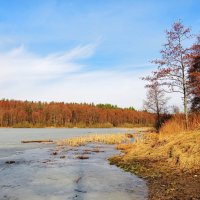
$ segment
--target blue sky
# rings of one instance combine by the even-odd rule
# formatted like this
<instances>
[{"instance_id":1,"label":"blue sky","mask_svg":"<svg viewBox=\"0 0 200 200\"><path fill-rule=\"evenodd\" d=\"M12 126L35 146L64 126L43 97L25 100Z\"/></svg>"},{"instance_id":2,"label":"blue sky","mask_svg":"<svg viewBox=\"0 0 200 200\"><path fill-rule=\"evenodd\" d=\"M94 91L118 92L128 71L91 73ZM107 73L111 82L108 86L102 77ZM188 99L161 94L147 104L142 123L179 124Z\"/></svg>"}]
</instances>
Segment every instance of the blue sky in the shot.
<instances>
[{"instance_id":1,"label":"blue sky","mask_svg":"<svg viewBox=\"0 0 200 200\"><path fill-rule=\"evenodd\" d=\"M25 99L31 100L77 102L112 103L124 107L129 106L133 106L139 109L142 108L142 101L145 97L144 83L138 78L147 74L155 68L149 61L159 57L159 51L165 40L164 30L168 29L174 21L181 19L186 26L191 26L194 33L199 33L200 21L199 0L168 0L164 1L152 0L78 0L35 0L31 1L23 0L0 0L0 66L1 70L0 85L0 98ZM181 105L182 102L173 97L171 103Z\"/></svg>"}]
</instances>

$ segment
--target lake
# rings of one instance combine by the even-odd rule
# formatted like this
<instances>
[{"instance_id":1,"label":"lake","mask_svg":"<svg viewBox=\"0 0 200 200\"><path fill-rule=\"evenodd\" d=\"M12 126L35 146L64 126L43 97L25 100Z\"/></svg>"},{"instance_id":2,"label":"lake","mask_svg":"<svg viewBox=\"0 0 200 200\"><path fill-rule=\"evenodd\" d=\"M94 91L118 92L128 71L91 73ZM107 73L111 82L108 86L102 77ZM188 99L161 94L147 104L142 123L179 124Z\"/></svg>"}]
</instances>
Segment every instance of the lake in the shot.
<instances>
[{"instance_id":1,"label":"lake","mask_svg":"<svg viewBox=\"0 0 200 200\"><path fill-rule=\"evenodd\" d=\"M145 182L136 176L124 171L118 167L109 165L107 158L111 156L119 153L119 151L115 150L113 145L93 144L89 144L85 146L72 148L68 147L59 150L58 156L53 154L57 146L50 144L22 144L21 140L31 140L50 139L54 140L91 134L120 133L133 133L131 129L67 129L63 128L59 129L11 129L1 128L0 133L0 200L58 200L66 199L89 200L100 200L104 199L117 200L142 200L146 199L148 190ZM77 155L81 155L85 151L90 151L89 158L84 160L77 159ZM14 160L15 164L6 164L5 161ZM101 150L99 153L92 151L97 148Z\"/></svg>"}]
</instances>

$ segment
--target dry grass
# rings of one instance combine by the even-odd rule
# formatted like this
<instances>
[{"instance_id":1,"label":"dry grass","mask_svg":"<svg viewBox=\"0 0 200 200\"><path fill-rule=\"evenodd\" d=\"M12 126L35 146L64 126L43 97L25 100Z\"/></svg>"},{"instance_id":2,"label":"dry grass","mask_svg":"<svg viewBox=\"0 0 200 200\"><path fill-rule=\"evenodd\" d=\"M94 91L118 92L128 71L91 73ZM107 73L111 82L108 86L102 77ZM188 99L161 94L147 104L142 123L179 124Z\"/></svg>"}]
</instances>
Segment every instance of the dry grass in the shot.
<instances>
[{"instance_id":1,"label":"dry grass","mask_svg":"<svg viewBox=\"0 0 200 200\"><path fill-rule=\"evenodd\" d=\"M133 147L133 143L124 144L122 143L120 144L118 144L116 148L117 150L121 150L126 151L132 148Z\"/></svg>"},{"instance_id":2,"label":"dry grass","mask_svg":"<svg viewBox=\"0 0 200 200\"><path fill-rule=\"evenodd\" d=\"M138 141L131 145L130 144L118 145L117 149L122 149L126 151L126 153L123 159L128 162L132 162L130 161L136 159L160 160L164 161L170 165L175 166L181 169L185 169L192 170L200 169L200 131L196 131L184 132L176 134L167 135L165 134L159 134L153 133L144 135L142 138L137 140Z\"/></svg>"},{"instance_id":3,"label":"dry grass","mask_svg":"<svg viewBox=\"0 0 200 200\"><path fill-rule=\"evenodd\" d=\"M184 116L181 114L176 114L173 118L166 122L162 127L160 131L163 134L169 135L174 134L180 133L181 132L186 131L185 121L184 120ZM189 119L188 130L195 130L200 129L200 114L196 113L194 113L189 115Z\"/></svg>"},{"instance_id":4,"label":"dry grass","mask_svg":"<svg viewBox=\"0 0 200 200\"><path fill-rule=\"evenodd\" d=\"M67 139L60 140L56 142L59 145L66 145L76 147L74 146L79 146L86 145L88 143L100 143L111 144L115 144L126 143L130 141L130 137L129 139L126 134L94 134L85 136L80 137L76 137Z\"/></svg>"}]
</instances>

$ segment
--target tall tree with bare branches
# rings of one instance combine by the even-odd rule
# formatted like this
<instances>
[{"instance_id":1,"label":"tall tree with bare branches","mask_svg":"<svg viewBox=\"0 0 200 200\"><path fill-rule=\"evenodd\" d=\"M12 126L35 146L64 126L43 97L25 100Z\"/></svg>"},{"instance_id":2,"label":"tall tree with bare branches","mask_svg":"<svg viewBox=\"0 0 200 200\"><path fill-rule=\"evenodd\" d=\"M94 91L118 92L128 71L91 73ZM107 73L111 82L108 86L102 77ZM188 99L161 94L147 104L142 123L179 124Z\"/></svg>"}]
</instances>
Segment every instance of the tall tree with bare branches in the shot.
<instances>
[{"instance_id":1,"label":"tall tree with bare branches","mask_svg":"<svg viewBox=\"0 0 200 200\"><path fill-rule=\"evenodd\" d=\"M161 51L161 59L154 60L153 63L158 64L158 70L153 74L159 82L159 84L165 86L166 92L177 92L182 94L186 126L188 128L188 105L189 91L188 70L190 66L190 57L189 59L190 48L185 47L186 41L192 37L190 32L191 32L190 28L185 27L180 21L173 23L171 30L166 30L166 42L163 47Z\"/></svg>"}]
</instances>

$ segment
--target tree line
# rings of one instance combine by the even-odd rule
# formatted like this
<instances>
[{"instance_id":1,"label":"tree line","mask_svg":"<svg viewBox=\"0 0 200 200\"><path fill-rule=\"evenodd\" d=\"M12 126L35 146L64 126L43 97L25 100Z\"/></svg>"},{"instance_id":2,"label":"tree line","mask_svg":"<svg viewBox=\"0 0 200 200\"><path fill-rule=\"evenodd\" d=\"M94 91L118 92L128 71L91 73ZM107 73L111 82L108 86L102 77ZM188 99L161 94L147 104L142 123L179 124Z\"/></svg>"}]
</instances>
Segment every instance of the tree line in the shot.
<instances>
[{"instance_id":1,"label":"tree line","mask_svg":"<svg viewBox=\"0 0 200 200\"><path fill-rule=\"evenodd\" d=\"M154 124L155 120L155 115L144 111L137 111L132 108L127 108L123 109L109 104L100 104L96 105L92 104L85 104L69 103L59 102L61 103L53 102L48 103L46 102L36 102L24 101L8 100L2 99L4 100L0 100L0 126L3 127L117 127L146 126L150 126Z\"/></svg>"},{"instance_id":2,"label":"tree line","mask_svg":"<svg viewBox=\"0 0 200 200\"><path fill-rule=\"evenodd\" d=\"M200 112L200 35L195 36L191 34L191 29L184 26L180 20L172 25L171 29L166 31L166 41L161 51L160 50L161 58L151 61L157 66L157 70L152 72L152 74L148 76L141 78L147 82L146 86L147 90L147 98L144 104L147 110L150 110L156 113L157 117L157 130L161 125L161 119L160 115L166 111L168 98L165 95L168 93L180 93L183 103L184 112L185 120L185 125L188 129L189 119L189 114L195 112ZM196 36L196 42L190 46L191 41Z\"/></svg>"}]
</instances>

